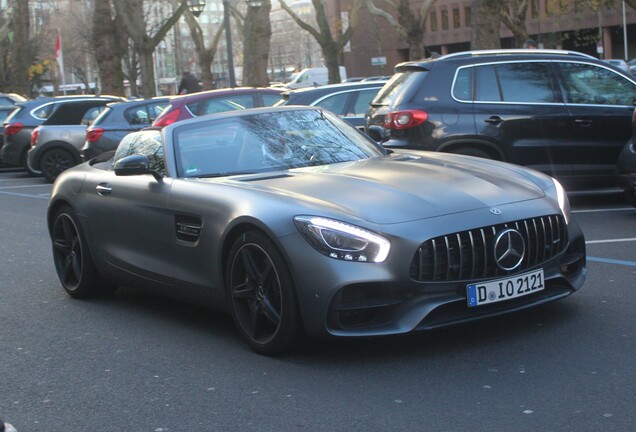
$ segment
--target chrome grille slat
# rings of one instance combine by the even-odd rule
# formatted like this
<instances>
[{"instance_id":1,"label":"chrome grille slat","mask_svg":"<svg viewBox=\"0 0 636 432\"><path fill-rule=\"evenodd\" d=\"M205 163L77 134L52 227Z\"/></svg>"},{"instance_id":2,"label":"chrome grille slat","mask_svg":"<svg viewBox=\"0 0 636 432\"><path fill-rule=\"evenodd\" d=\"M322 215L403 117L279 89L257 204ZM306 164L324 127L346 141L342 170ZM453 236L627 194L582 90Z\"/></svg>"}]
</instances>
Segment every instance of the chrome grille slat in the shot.
<instances>
[{"instance_id":1,"label":"chrome grille slat","mask_svg":"<svg viewBox=\"0 0 636 432\"><path fill-rule=\"evenodd\" d=\"M415 255L411 264L410 277L423 282L436 281L448 282L492 278L521 271L538 266L563 252L567 244L565 223L561 215L546 216L515 221L448 234L431 239L422 244ZM504 271L497 266L493 257L494 243L498 233L507 227L514 228L523 236L526 246L526 254L520 266L513 271Z\"/></svg>"},{"instance_id":2,"label":"chrome grille slat","mask_svg":"<svg viewBox=\"0 0 636 432\"><path fill-rule=\"evenodd\" d=\"M471 257L471 266L470 277L472 280L475 276L476 259L475 252L475 245L472 231L469 231L470 248L472 252Z\"/></svg>"}]
</instances>

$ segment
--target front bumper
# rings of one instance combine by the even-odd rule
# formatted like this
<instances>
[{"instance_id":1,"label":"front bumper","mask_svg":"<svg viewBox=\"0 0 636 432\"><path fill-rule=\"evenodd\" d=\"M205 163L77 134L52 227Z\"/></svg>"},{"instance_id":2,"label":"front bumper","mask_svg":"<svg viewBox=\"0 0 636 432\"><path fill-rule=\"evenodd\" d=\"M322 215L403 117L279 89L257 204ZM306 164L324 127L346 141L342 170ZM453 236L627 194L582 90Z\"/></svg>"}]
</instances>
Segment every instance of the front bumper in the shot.
<instances>
[{"instance_id":1,"label":"front bumper","mask_svg":"<svg viewBox=\"0 0 636 432\"><path fill-rule=\"evenodd\" d=\"M26 150L28 149L30 141L30 135L32 128L24 127L21 131L14 135L10 136L5 136L5 142L0 151L0 159L6 164L14 166L22 166L23 161L22 158Z\"/></svg>"},{"instance_id":2,"label":"front bumper","mask_svg":"<svg viewBox=\"0 0 636 432\"><path fill-rule=\"evenodd\" d=\"M339 261L325 257L302 244L304 240L299 236L290 236L284 249L298 252L288 258L294 273L301 313L306 332L313 337L339 336L349 337L391 335L450 326L515 311L566 297L581 287L585 279L586 273L584 237L578 226L572 221L567 227L568 242L563 251L549 260L519 273L542 268L545 276L545 290L530 295L474 308L468 307L466 285L485 279L436 282L418 282L409 277L409 265L421 242L439 235L442 228L448 233L475 228L476 211L467 214L446 216L436 221L421 221L394 226L391 238L392 248L389 258L385 263L360 263ZM482 219L496 219L495 215L481 215ZM490 223L478 224L486 227Z\"/></svg>"}]
</instances>

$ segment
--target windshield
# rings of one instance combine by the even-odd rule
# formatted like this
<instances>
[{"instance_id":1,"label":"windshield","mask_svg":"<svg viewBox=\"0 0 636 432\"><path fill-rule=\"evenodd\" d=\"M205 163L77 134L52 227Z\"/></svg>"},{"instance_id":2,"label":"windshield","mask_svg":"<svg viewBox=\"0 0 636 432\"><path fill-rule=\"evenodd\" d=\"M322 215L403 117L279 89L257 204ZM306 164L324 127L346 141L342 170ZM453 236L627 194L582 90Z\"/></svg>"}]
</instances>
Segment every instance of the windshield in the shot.
<instances>
[{"instance_id":1,"label":"windshield","mask_svg":"<svg viewBox=\"0 0 636 432\"><path fill-rule=\"evenodd\" d=\"M362 134L332 114L319 110L306 110L302 109L271 112L232 117L201 123L191 124L175 130L174 138L179 177L213 177L249 173L264 172L353 161L383 155L385 151Z\"/></svg>"}]
</instances>

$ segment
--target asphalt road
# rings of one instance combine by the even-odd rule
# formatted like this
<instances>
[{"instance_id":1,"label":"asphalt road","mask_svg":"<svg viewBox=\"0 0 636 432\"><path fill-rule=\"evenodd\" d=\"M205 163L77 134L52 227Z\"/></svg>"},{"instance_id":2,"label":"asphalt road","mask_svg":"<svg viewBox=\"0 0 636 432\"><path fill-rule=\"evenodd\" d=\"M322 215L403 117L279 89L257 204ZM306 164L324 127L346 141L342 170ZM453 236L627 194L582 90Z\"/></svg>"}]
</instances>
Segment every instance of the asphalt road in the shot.
<instances>
[{"instance_id":1,"label":"asphalt road","mask_svg":"<svg viewBox=\"0 0 636 432\"><path fill-rule=\"evenodd\" d=\"M582 290L561 301L522 313L446 330L389 338L314 343L298 354L282 358L266 358L250 352L239 338L229 317L195 306L145 295L130 289L121 289L113 295L89 301L73 300L62 291L54 271L44 217L51 186L15 170L0 170L0 274L0 416L23 432L146 431L150 432L247 431L578 431L636 431L636 209L629 208L618 194L573 195L574 218L581 224L588 242L588 279Z\"/></svg>"}]
</instances>

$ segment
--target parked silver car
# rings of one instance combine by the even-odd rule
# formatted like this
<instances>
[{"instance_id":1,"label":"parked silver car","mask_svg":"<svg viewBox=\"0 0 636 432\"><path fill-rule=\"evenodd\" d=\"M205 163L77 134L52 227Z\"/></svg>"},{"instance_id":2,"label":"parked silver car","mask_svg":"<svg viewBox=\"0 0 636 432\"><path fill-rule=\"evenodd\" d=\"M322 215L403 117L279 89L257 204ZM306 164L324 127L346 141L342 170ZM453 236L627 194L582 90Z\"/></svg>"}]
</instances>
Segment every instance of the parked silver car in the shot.
<instances>
[{"instance_id":1,"label":"parked silver car","mask_svg":"<svg viewBox=\"0 0 636 432\"><path fill-rule=\"evenodd\" d=\"M36 127L31 134L31 146L27 155L27 163L30 171L36 173L40 172L49 182L53 182L61 172L81 162L80 150L86 140L86 129L105 108L107 103L112 102L107 99L94 99L70 102L62 105L41 125Z\"/></svg>"}]
</instances>

